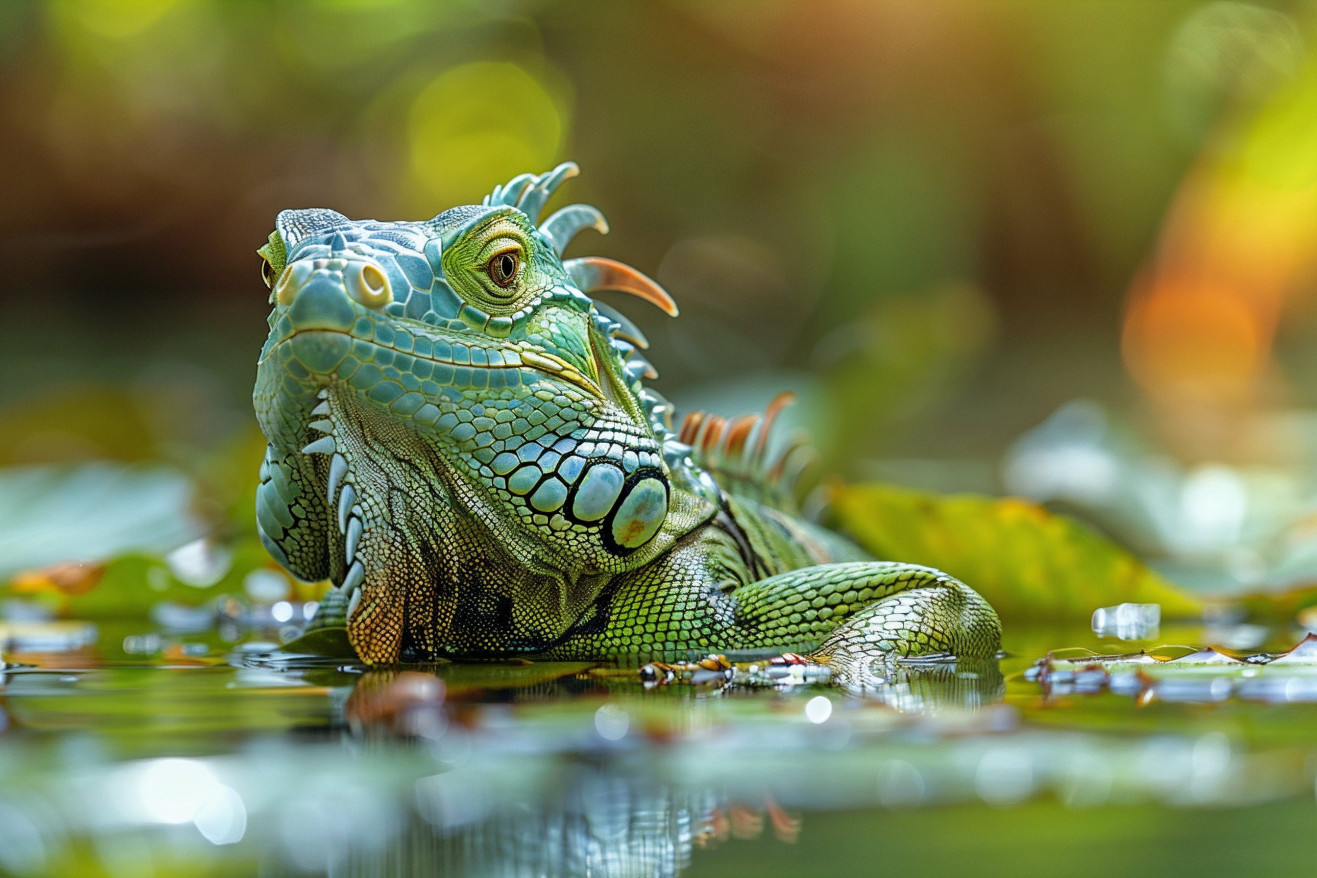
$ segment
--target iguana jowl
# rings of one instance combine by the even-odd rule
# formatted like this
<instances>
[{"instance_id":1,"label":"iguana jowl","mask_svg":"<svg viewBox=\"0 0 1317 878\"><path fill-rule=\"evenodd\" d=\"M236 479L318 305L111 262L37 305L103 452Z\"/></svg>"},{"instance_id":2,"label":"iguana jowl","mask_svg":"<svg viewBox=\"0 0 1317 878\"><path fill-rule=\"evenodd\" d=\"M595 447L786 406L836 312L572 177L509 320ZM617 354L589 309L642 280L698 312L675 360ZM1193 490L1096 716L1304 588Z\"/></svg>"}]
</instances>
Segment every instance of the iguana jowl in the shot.
<instances>
[{"instance_id":1,"label":"iguana jowl","mask_svg":"<svg viewBox=\"0 0 1317 878\"><path fill-rule=\"evenodd\" d=\"M760 421L691 417L674 433L669 405L644 384L653 372L639 353L645 340L627 320L588 296L597 289L627 290L676 314L668 294L634 269L600 258L561 259L566 244L582 228L608 229L599 211L573 204L540 221L543 205L576 166L567 163L544 175L520 175L475 206L456 207L424 222L354 221L329 209L283 211L261 255L271 295L270 333L260 357L253 403L268 444L256 500L259 534L271 554L296 577L335 582L316 624L346 625L352 645L365 662L536 654L556 658L676 658L725 649L805 650L821 658L950 654L987 657L999 648L1000 626L991 607L971 589L936 569L871 560L850 543L797 517L784 491L774 490L764 447L773 412Z\"/></svg>"}]
</instances>

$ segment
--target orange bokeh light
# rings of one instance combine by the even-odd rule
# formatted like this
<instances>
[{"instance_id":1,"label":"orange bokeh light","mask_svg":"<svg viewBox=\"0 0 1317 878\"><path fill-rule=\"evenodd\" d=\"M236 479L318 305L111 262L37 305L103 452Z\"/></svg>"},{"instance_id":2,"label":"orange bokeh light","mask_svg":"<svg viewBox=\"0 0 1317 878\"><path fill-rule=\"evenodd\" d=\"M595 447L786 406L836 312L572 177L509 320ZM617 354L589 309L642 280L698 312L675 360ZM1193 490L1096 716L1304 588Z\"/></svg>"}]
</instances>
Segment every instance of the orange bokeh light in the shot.
<instances>
[{"instance_id":1,"label":"orange bokeh light","mask_svg":"<svg viewBox=\"0 0 1317 878\"><path fill-rule=\"evenodd\" d=\"M1134 296L1126 318L1122 340L1126 361L1133 377L1152 396L1216 405L1248 401L1267 366L1272 317L1237 289L1208 282L1188 283L1175 277L1155 280Z\"/></svg>"}]
</instances>

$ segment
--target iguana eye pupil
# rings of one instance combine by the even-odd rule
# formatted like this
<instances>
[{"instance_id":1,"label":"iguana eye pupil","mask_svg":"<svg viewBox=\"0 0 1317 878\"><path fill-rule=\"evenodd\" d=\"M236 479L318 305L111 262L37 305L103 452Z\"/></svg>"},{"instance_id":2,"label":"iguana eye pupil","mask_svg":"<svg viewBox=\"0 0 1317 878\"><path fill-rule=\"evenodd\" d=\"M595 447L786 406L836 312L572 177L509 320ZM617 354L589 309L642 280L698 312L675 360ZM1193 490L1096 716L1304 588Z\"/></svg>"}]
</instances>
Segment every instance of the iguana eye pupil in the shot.
<instances>
[{"instance_id":1,"label":"iguana eye pupil","mask_svg":"<svg viewBox=\"0 0 1317 878\"><path fill-rule=\"evenodd\" d=\"M509 251L497 255L491 259L488 268L489 276L494 283L501 288L507 288L514 282L519 265L519 260L516 254Z\"/></svg>"}]
</instances>

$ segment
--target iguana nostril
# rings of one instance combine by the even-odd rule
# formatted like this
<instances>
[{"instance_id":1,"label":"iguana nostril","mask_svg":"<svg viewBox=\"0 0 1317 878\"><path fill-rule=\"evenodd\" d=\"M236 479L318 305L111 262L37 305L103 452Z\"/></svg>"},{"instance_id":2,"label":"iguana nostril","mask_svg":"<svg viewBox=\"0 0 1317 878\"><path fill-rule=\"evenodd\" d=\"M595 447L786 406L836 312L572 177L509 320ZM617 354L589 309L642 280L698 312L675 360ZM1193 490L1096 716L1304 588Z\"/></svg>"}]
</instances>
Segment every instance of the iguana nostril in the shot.
<instances>
[{"instance_id":1,"label":"iguana nostril","mask_svg":"<svg viewBox=\"0 0 1317 878\"><path fill-rule=\"evenodd\" d=\"M377 309L393 300L390 285L386 275L377 266L367 263L353 270L349 268L348 289L353 297L362 304Z\"/></svg>"},{"instance_id":2,"label":"iguana nostril","mask_svg":"<svg viewBox=\"0 0 1317 878\"><path fill-rule=\"evenodd\" d=\"M298 289L302 287L312 272L312 268L303 262L295 262L285 268L276 284L274 292L278 303L286 306L290 304L295 296Z\"/></svg>"}]
</instances>

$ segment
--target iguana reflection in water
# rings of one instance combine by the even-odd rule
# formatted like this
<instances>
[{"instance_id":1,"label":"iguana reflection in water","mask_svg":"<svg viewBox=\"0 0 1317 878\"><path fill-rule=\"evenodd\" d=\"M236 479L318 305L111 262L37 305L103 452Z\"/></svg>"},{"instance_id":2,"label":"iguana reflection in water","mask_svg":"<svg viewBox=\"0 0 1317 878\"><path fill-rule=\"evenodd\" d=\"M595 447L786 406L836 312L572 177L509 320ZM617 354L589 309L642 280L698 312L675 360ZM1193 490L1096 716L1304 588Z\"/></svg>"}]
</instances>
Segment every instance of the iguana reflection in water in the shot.
<instances>
[{"instance_id":1,"label":"iguana reflection in water","mask_svg":"<svg viewBox=\"0 0 1317 878\"><path fill-rule=\"evenodd\" d=\"M572 204L540 220L547 199L576 169L570 162L542 175L522 174L474 205L453 208L422 222L355 221L328 209L283 211L262 253L272 309L253 400L268 445L256 501L260 535L271 554L297 577L335 583L313 625L345 627L354 651L367 663L527 655L556 659L679 658L737 649L791 650L851 662L873 657L994 656L1001 628L995 612L976 592L945 573L925 567L873 560L847 540L804 519L791 493L796 453L770 454L770 428L782 399L762 418L727 419L696 413L675 428L670 407L646 382L653 376L638 329L589 295L604 288L636 294L675 315L676 307L662 288L632 268L601 258L562 259L567 243L584 227L608 228L596 208Z\"/></svg>"},{"instance_id":2,"label":"iguana reflection in water","mask_svg":"<svg viewBox=\"0 0 1317 878\"><path fill-rule=\"evenodd\" d=\"M792 807L782 808L771 795L772 779L761 779L732 795L719 786L657 780L671 772L650 768L637 771L634 746L583 754L551 735L542 741L547 755L566 745L551 798L521 793L512 802L485 787L482 771L468 777L461 767L447 768L417 783L404 829L386 846L349 846L340 874L353 875L406 874L678 876L710 846L748 842L769 835L788 843L810 828ZM416 697L421 672L382 669L366 671L345 703L344 724L360 744L385 748L430 744L429 734L448 725L452 704ZM885 678L870 677L868 696L903 711L973 710L1002 700L1005 685L995 661L903 665L889 670ZM635 692L635 685L581 674L502 691L514 703L573 697L583 716L589 716L592 694ZM639 752L663 758L665 743L637 731ZM408 693L389 692L402 679ZM910 782L902 773L888 779ZM467 732L480 735L478 717L475 727ZM811 759L808 747L798 758ZM719 691L705 686L706 697Z\"/></svg>"}]
</instances>

